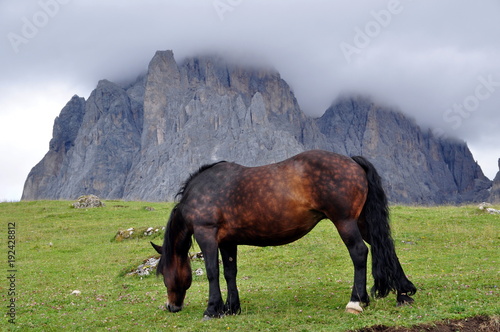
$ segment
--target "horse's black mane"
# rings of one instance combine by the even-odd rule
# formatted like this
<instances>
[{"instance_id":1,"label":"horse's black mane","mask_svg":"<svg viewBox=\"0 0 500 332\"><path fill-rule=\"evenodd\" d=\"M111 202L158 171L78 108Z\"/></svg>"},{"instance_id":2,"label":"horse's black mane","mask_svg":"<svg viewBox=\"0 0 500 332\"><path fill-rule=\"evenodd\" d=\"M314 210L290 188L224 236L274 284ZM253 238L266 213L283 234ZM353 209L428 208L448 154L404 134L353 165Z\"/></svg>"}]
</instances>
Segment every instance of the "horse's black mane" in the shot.
<instances>
[{"instance_id":1,"label":"horse's black mane","mask_svg":"<svg viewBox=\"0 0 500 332\"><path fill-rule=\"evenodd\" d=\"M183 184L179 191L178 192L175 196L175 198L182 197L184 194L190 182L201 173L209 169L218 164L225 162L226 161L220 161L211 164L207 164L203 165L195 172L190 174L188 178Z\"/></svg>"},{"instance_id":2,"label":"horse's black mane","mask_svg":"<svg viewBox=\"0 0 500 332\"><path fill-rule=\"evenodd\" d=\"M192 244L192 240L190 236L187 236L187 229L180 210L180 203L177 203L172 210L167 226L164 237L164 243L162 247L162 254L158 263L156 274L161 275L164 265L170 266L172 263L172 259L174 252L172 249L175 241L174 241L176 237L185 238L185 241L181 241L182 249L176 248L182 252L187 252ZM215 163L202 165L197 171L189 175L188 179L183 184L181 188L175 197L182 197L186 191L189 184L193 179L201 173L220 163L225 161L220 161Z\"/></svg>"}]
</instances>

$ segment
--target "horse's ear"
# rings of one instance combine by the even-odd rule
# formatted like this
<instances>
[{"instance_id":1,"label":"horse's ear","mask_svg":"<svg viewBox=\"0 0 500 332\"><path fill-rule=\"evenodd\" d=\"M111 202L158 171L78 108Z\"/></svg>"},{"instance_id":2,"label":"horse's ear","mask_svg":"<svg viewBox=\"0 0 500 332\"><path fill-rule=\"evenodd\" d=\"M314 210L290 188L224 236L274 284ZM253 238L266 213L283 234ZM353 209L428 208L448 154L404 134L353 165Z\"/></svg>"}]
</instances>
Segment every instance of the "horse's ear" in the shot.
<instances>
[{"instance_id":1,"label":"horse's ear","mask_svg":"<svg viewBox=\"0 0 500 332\"><path fill-rule=\"evenodd\" d=\"M157 252L157 253L161 255L162 253L162 247L153 243L154 242L150 242L152 246Z\"/></svg>"}]
</instances>

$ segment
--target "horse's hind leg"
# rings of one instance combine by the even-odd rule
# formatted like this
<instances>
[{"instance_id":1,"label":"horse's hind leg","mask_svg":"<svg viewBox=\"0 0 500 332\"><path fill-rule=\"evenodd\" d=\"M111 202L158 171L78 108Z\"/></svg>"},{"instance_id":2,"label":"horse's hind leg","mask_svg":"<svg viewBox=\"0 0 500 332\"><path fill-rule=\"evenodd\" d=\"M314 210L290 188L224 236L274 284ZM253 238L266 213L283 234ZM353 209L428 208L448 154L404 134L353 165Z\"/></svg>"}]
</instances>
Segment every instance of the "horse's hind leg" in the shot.
<instances>
[{"instance_id":1,"label":"horse's hind leg","mask_svg":"<svg viewBox=\"0 0 500 332\"><path fill-rule=\"evenodd\" d=\"M333 221L340 235L348 250L354 266L354 283L350 301L346 307L346 312L359 313L363 311L362 306L369 304L369 297L366 288L367 258L368 254L368 249L363 240L359 229L356 220L348 219L347 220Z\"/></svg>"},{"instance_id":2,"label":"horse's hind leg","mask_svg":"<svg viewBox=\"0 0 500 332\"><path fill-rule=\"evenodd\" d=\"M396 261L398 273L396 274L400 276L400 279L397 284L399 289L396 289L397 295L397 305L399 306L407 304L410 304L414 302L413 298L409 296L415 292L414 286L411 283L407 278L402 268L398 258L396 256ZM361 232L363 238L365 242L372 246L372 244L366 223L366 221L361 218L358 221L358 226Z\"/></svg>"},{"instance_id":3,"label":"horse's hind leg","mask_svg":"<svg viewBox=\"0 0 500 332\"><path fill-rule=\"evenodd\" d=\"M226 303L224 309L225 314L229 314L236 315L241 313L239 296L237 287L236 283L237 267L237 245L221 245L220 250L224 268L224 275L227 285L228 290Z\"/></svg>"}]
</instances>

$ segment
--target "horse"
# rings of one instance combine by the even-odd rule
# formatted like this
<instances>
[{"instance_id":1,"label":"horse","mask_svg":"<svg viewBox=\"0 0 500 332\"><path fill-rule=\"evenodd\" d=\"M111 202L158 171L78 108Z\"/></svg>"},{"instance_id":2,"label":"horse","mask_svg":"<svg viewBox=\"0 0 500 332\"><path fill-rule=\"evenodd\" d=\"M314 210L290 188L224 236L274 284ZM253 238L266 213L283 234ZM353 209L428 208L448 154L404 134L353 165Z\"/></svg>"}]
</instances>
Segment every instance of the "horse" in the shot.
<instances>
[{"instance_id":1,"label":"horse","mask_svg":"<svg viewBox=\"0 0 500 332\"><path fill-rule=\"evenodd\" d=\"M247 167L231 162L219 162L201 167L185 181L178 194L181 198L171 212L166 228L163 245L150 244L161 255L157 268L157 275L162 275L167 291L168 300L166 306L171 313L182 310L185 296L192 282L192 274L188 252L192 245L193 235L203 254L209 286L208 305L203 317L208 319L241 313L239 293L236 285L238 245L266 246L280 246L297 240L312 230L319 221L327 218L334 224L348 250L354 266L354 283L351 296L345 310L351 313L360 314L370 301L366 286L368 243L371 249L374 284L370 295L379 298L386 297L391 291L396 293L397 305L412 303L416 288L406 276L397 257L390 229L388 203L380 178L374 166L366 158L359 156L349 157L322 150L314 150L304 152L277 163L256 167ZM219 283L219 250L221 255L227 287L227 298L224 304Z\"/></svg>"}]
</instances>

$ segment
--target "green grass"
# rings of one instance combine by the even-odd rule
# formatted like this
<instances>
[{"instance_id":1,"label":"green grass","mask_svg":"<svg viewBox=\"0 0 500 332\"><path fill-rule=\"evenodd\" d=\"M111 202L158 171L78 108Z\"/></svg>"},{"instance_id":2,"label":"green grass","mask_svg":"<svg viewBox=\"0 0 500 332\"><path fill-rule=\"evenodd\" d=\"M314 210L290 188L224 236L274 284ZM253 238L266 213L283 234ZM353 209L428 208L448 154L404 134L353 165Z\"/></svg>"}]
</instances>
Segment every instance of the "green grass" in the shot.
<instances>
[{"instance_id":1,"label":"green grass","mask_svg":"<svg viewBox=\"0 0 500 332\"><path fill-rule=\"evenodd\" d=\"M166 291L162 280L155 277L125 276L125 272L155 253L146 237L117 242L111 240L119 230L164 225L173 205L157 203L106 201L106 207L85 210L70 208L71 201L38 201L14 203L0 203L2 262L2 279L0 286L2 317L0 329L44 331L77 330L161 331L168 330L191 331L344 331L378 324L404 326L479 315L500 316L499 295L500 216L486 214L473 206L457 207L392 207L392 227L399 257L406 272L419 289L413 306L395 307L395 295L373 301L363 314L356 316L343 312L350 296L353 268L347 252L332 224L325 219L309 235L291 245L264 248L240 246L238 283L242 305L242 315L201 322L208 295L208 284L204 276L194 276L192 287L188 292L184 310L174 315L165 311ZM5 314L9 299L7 278L7 228L9 222L16 222L16 324L10 324ZM204 268L201 261L193 261L193 269ZM156 235L155 242L161 245L161 235ZM71 295L72 290L80 290L82 295ZM144 210L145 205L153 207L154 211ZM369 288L373 281L369 275Z\"/></svg>"}]
</instances>

